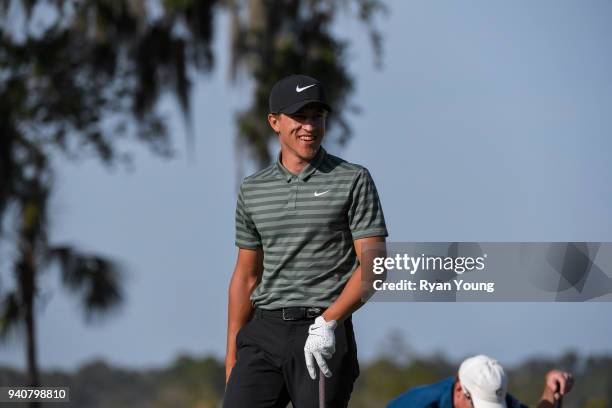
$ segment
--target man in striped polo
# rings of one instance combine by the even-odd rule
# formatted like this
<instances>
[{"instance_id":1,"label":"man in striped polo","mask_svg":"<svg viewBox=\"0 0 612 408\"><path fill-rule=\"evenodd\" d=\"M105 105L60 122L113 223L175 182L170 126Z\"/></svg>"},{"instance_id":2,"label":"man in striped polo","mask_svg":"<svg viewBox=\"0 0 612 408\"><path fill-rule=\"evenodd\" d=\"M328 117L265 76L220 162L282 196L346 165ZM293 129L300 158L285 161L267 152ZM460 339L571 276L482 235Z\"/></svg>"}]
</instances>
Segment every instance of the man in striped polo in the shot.
<instances>
[{"instance_id":1,"label":"man in striped polo","mask_svg":"<svg viewBox=\"0 0 612 408\"><path fill-rule=\"evenodd\" d=\"M327 153L321 146L325 131L326 114L330 111L322 84L314 78L302 75L292 75L277 82L270 93L268 123L278 135L281 148L277 162L243 181L238 196L236 212L236 244L239 248L236 265L229 287L225 407L285 407L290 400L295 408L317 407L319 402L317 374L320 369L325 376L326 402L328 407L346 407L359 369L351 316L362 304L360 255L363 244L384 241L387 231L376 188L368 170Z\"/></svg>"}]
</instances>

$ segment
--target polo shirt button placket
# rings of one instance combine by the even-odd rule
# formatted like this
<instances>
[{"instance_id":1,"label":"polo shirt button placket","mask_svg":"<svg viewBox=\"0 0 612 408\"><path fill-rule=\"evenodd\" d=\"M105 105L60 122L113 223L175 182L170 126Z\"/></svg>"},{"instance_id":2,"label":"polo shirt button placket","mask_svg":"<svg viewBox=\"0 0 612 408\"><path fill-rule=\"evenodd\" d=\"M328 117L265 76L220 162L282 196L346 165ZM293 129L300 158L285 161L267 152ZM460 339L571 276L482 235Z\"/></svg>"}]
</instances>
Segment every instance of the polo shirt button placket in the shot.
<instances>
[{"instance_id":1,"label":"polo shirt button placket","mask_svg":"<svg viewBox=\"0 0 612 408\"><path fill-rule=\"evenodd\" d=\"M290 210L294 211L296 210L296 206L298 187L298 182L299 180L297 176L293 176L291 179L291 183L292 185L290 191L291 191L290 196L290 202L289 204Z\"/></svg>"},{"instance_id":2,"label":"polo shirt button placket","mask_svg":"<svg viewBox=\"0 0 612 408\"><path fill-rule=\"evenodd\" d=\"M294 196L293 205L293 209L295 212L297 205L297 199L299 183L299 178L296 178L294 185Z\"/></svg>"}]
</instances>

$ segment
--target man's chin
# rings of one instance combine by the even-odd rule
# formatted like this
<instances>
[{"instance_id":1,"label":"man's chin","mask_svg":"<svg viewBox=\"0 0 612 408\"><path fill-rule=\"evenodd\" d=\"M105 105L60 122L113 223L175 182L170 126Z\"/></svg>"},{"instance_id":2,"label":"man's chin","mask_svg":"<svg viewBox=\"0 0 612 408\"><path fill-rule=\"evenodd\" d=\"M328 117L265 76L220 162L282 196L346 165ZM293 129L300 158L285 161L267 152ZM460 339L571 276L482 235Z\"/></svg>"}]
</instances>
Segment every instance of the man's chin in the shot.
<instances>
[{"instance_id":1,"label":"man's chin","mask_svg":"<svg viewBox=\"0 0 612 408\"><path fill-rule=\"evenodd\" d=\"M320 146L315 147L306 149L301 149L300 154L302 159L308 161L313 160L316 155L318 151Z\"/></svg>"}]
</instances>

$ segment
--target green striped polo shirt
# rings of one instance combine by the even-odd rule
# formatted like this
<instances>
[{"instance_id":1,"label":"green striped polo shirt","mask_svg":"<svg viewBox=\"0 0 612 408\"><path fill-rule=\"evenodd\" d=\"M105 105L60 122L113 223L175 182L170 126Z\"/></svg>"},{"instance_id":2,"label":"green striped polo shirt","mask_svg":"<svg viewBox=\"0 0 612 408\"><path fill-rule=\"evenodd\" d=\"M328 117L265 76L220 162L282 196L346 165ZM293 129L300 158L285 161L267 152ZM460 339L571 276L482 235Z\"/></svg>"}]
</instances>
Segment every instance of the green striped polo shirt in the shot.
<instances>
[{"instance_id":1,"label":"green striped polo shirt","mask_svg":"<svg viewBox=\"0 0 612 408\"><path fill-rule=\"evenodd\" d=\"M281 164L280 157L276 163L244 179L239 191L236 212L236 244L239 248L252 249L262 247L264 255L262 280L251 295L253 306L264 309L274 309L293 306L305 306L328 307L339 295L358 264L353 240L366 237L388 235L380 202L375 185L367 169L329 154L322 148L298 176L291 173Z\"/></svg>"}]
</instances>

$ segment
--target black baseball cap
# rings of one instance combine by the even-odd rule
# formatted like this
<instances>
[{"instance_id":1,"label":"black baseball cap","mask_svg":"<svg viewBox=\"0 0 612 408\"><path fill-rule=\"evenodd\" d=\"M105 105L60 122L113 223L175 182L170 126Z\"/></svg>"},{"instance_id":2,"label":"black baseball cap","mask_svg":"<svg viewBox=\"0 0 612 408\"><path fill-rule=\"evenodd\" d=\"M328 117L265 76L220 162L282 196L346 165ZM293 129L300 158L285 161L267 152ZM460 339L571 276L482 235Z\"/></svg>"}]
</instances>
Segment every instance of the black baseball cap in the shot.
<instances>
[{"instance_id":1,"label":"black baseball cap","mask_svg":"<svg viewBox=\"0 0 612 408\"><path fill-rule=\"evenodd\" d=\"M322 84L317 79L304 75L291 75L278 81L272 88L269 99L269 111L272 113L279 113L294 114L307 104L313 103L317 103L321 105L330 113L331 109L327 102L325 92Z\"/></svg>"}]
</instances>

